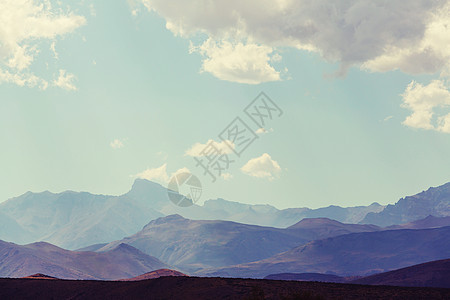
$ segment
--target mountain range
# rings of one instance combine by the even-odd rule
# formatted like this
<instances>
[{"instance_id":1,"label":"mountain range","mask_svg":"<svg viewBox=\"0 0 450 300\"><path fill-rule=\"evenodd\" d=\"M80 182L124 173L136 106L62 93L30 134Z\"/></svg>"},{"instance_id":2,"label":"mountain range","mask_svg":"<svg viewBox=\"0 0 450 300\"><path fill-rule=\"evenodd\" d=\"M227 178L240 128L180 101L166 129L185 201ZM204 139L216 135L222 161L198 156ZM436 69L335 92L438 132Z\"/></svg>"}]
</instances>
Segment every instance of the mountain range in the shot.
<instances>
[{"instance_id":1,"label":"mountain range","mask_svg":"<svg viewBox=\"0 0 450 300\"><path fill-rule=\"evenodd\" d=\"M416 195L403 198L393 205L387 205L382 211L376 212L369 212L360 223L371 224L382 226L387 226L405 223L421 219L429 215L437 217L443 217L450 216L450 182L438 187L433 187Z\"/></svg>"},{"instance_id":2,"label":"mountain range","mask_svg":"<svg viewBox=\"0 0 450 300\"><path fill-rule=\"evenodd\" d=\"M176 215L154 219L139 232L129 237L107 244L98 244L75 251L65 250L44 242L30 244L22 246L6 242L0 242L0 277L20 277L35 273L42 273L59 278L78 279L118 279L136 276L172 265L180 270L195 275L210 276L262 277L268 274L282 271L299 272L329 273L321 276L340 275L362 275L385 271L431 260L450 257L450 245L447 236L450 230L450 217L437 218L430 216L424 219L391 228L381 228L375 225L345 224L325 218L305 219L285 229L236 223L231 221L191 220Z\"/></svg>"},{"instance_id":3,"label":"mountain range","mask_svg":"<svg viewBox=\"0 0 450 300\"><path fill-rule=\"evenodd\" d=\"M317 273L332 274L341 276L366 275L388 271L434 260L450 258L450 227L446 227L427 229L410 229L388 230L347 234L320 240L316 240L263 260L250 263L199 271L198 275L206 276L245 277L262 278L270 274L281 273Z\"/></svg>"},{"instance_id":4,"label":"mountain range","mask_svg":"<svg viewBox=\"0 0 450 300\"><path fill-rule=\"evenodd\" d=\"M10 277L19 278L35 273L43 273L50 276L65 279L84 279L115 280L123 278L128 278L140 275L144 273L163 268L168 268L168 265L126 244L120 244L110 251L101 253L89 252L78 252L65 250L50 244L42 242L25 245L22 246L7 242L0 241L0 277Z\"/></svg>"},{"instance_id":5,"label":"mountain range","mask_svg":"<svg viewBox=\"0 0 450 300\"><path fill-rule=\"evenodd\" d=\"M285 229L244 224L228 221L200 220L190 220L177 215L172 215L153 220L139 232L129 237L111 243L97 250L98 252L107 251L122 243L130 245L167 263L189 272L193 272L200 269L224 266L259 260L288 250L299 245L304 244L311 240L355 232L365 232L381 230L375 225L345 224L325 218L317 219L304 219L296 224Z\"/></svg>"},{"instance_id":6,"label":"mountain range","mask_svg":"<svg viewBox=\"0 0 450 300\"><path fill-rule=\"evenodd\" d=\"M405 197L394 205L383 206L376 203L366 206L351 207L345 208L334 206L316 209L302 208L292 208L280 210L270 205L252 205L229 201L222 199L208 200L202 206L194 205L183 209L174 205L168 200L167 189L156 183L141 179L137 179L128 193L120 196L95 195L84 192L73 192L69 191L57 194L48 192L36 193L28 192L21 196L0 203L0 239L20 244L25 244L40 241L45 241L66 249L77 249L97 244L103 244L129 236L139 231L150 221L165 216L175 214L194 220L223 220L270 227L285 228L292 225L305 218L327 218L346 223L374 224L380 226L395 225L420 219L429 215L438 216L450 216L450 196L449 191L450 183L436 188L432 188L415 196Z\"/></svg>"}]
</instances>

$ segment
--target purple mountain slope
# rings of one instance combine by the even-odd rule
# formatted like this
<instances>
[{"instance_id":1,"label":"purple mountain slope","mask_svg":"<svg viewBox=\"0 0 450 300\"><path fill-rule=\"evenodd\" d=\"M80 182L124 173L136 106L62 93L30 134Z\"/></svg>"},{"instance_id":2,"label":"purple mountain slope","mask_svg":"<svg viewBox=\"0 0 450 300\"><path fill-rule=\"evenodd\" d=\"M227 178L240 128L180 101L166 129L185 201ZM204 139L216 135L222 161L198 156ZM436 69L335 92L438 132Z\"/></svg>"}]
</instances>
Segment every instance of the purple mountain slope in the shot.
<instances>
[{"instance_id":1,"label":"purple mountain slope","mask_svg":"<svg viewBox=\"0 0 450 300\"><path fill-rule=\"evenodd\" d=\"M37 273L42 273L51 276L63 279L95 279L112 280L137 276L150 271L163 268L169 267L157 259L146 254L126 244L119 244L114 248L107 252L102 253L90 252L78 252L66 250L44 242L30 244L22 246L11 243L0 241L0 255L1 259L0 270L0 277L22 277Z\"/></svg>"},{"instance_id":2,"label":"purple mountain slope","mask_svg":"<svg viewBox=\"0 0 450 300\"><path fill-rule=\"evenodd\" d=\"M342 276L365 275L392 270L434 260L443 259L450 257L450 227L429 229L413 230L407 229L357 233L349 234L311 242L288 251L260 261L227 267L200 271L198 275L240 277L254 277L258 278L277 273L328 273Z\"/></svg>"},{"instance_id":3,"label":"purple mountain slope","mask_svg":"<svg viewBox=\"0 0 450 300\"><path fill-rule=\"evenodd\" d=\"M249 225L226 221L190 220L177 215L172 215L152 221L136 234L110 244L97 251L106 251L121 243L126 243L181 269L190 272L203 268L218 267L260 260L285 251L306 243L312 240L356 232L377 231L381 229L376 226L370 225L346 224L325 218L317 219L305 219L286 229Z\"/></svg>"},{"instance_id":4,"label":"purple mountain slope","mask_svg":"<svg viewBox=\"0 0 450 300\"><path fill-rule=\"evenodd\" d=\"M433 287L450 288L450 259L444 259L446 260L441 260L429 262L409 267L374 275L351 281L351 283L361 284L380 285L406 286L415 287Z\"/></svg>"}]
</instances>

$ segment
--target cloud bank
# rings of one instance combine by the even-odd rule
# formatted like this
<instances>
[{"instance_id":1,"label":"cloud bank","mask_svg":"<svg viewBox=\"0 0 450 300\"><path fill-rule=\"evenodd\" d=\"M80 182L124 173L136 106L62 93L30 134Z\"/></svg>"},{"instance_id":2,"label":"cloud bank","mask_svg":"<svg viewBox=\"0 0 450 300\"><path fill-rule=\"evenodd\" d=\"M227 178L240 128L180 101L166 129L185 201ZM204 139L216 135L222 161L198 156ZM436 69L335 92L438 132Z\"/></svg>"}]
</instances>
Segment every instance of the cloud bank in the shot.
<instances>
[{"instance_id":1,"label":"cloud bank","mask_svg":"<svg viewBox=\"0 0 450 300\"><path fill-rule=\"evenodd\" d=\"M410 74L429 73L438 72L450 59L450 51L449 47L450 31L449 21L450 5L448 0L375 1L369 0L338 0L334 1L322 0L311 1L303 0L250 0L246 1L228 0L195 0L189 1L141 0L148 10L156 12L166 20L166 27L176 35L189 39L200 36L207 36L206 40L193 48L204 57L202 70L224 80L243 83L257 83L280 80L280 72L275 69L271 57L279 58L278 48L288 47L316 52L329 62L341 62L341 74L352 66L356 66L370 71L383 72L397 69Z\"/></svg>"}]
</instances>

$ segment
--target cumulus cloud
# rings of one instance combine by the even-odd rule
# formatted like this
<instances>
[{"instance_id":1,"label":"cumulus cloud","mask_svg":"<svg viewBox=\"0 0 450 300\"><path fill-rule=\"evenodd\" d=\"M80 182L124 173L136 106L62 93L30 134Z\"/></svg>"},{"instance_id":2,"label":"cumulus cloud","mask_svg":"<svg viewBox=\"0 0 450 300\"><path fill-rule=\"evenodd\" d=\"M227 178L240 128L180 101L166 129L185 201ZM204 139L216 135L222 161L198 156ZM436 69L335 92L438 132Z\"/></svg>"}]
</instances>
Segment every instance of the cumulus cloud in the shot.
<instances>
[{"instance_id":1,"label":"cumulus cloud","mask_svg":"<svg viewBox=\"0 0 450 300\"><path fill-rule=\"evenodd\" d=\"M190 52L197 52L206 57L203 61L202 71L207 72L222 80L250 84L258 84L263 82L276 81L280 80L280 72L276 71L270 64L271 59L270 55L274 50L270 47L253 44L233 43L229 41L216 41L209 39L200 46L196 47L191 46Z\"/></svg>"},{"instance_id":2,"label":"cumulus cloud","mask_svg":"<svg viewBox=\"0 0 450 300\"><path fill-rule=\"evenodd\" d=\"M65 72L67 71L65 70L59 70L59 77L55 80L53 81L53 85L60 88L68 90L77 90L77 88L74 83L75 77L73 74Z\"/></svg>"},{"instance_id":3,"label":"cumulus cloud","mask_svg":"<svg viewBox=\"0 0 450 300\"><path fill-rule=\"evenodd\" d=\"M22 0L18 1L10 0L0 1L0 83L4 82L16 84L20 86L27 86L31 87L38 86L44 90L48 85L48 81L32 73L30 68L36 56L40 51L39 46L42 39L53 41L58 37L72 32L79 27L85 24L86 21L84 17L76 15L70 12L64 13L60 10L53 9L49 1L44 1ZM51 48L54 49L53 43Z\"/></svg>"},{"instance_id":4,"label":"cumulus cloud","mask_svg":"<svg viewBox=\"0 0 450 300\"><path fill-rule=\"evenodd\" d=\"M214 147L218 150L223 154L230 154L234 151L231 149L235 147L234 146L233 142L229 141L225 142L226 141L217 142L211 139L204 144L200 143L196 143L187 150L185 152L185 156L197 157L204 156L204 153L201 153L204 151L209 152L205 149L213 150L214 148L209 149L209 147Z\"/></svg>"},{"instance_id":5,"label":"cumulus cloud","mask_svg":"<svg viewBox=\"0 0 450 300\"><path fill-rule=\"evenodd\" d=\"M171 178L175 175L186 172L190 172L188 168L185 167L178 170L169 175L167 172L167 164L165 163L159 167L155 168L149 168L135 175L134 177L158 182L163 184L167 184Z\"/></svg>"},{"instance_id":6,"label":"cumulus cloud","mask_svg":"<svg viewBox=\"0 0 450 300\"><path fill-rule=\"evenodd\" d=\"M386 71L398 69L408 73L433 73L439 71L450 58L450 48L445 46L450 38L449 14L450 4L448 0L413 0L406 2L402 1L342 0L331 1L325 0L249 0L244 2L235 0L218 0L214 1L198 0L187 1L141 0L148 9L156 12L165 18L167 28L176 35L186 38L206 36L206 41L199 48L200 53L204 55L203 70L211 73L219 78L232 81L252 83L279 80L279 74L271 64L279 58L277 48L290 47L316 52L329 61L341 63L341 73L351 66L355 66L374 71ZM248 64L239 62L238 56L248 57L250 53L258 53ZM274 61L267 59L272 52Z\"/></svg>"},{"instance_id":7,"label":"cumulus cloud","mask_svg":"<svg viewBox=\"0 0 450 300\"><path fill-rule=\"evenodd\" d=\"M259 157L251 159L241 168L242 172L250 176L260 178L266 178L272 180L281 172L281 168L277 162L271 158L270 154L265 153Z\"/></svg>"},{"instance_id":8,"label":"cumulus cloud","mask_svg":"<svg viewBox=\"0 0 450 300\"><path fill-rule=\"evenodd\" d=\"M450 92L442 80L434 80L425 86L414 81L410 83L402 95L403 99L403 103L402 106L412 111L412 114L404 120L403 124L410 127L443 132L450 133L450 105ZM447 108L447 113L444 112Z\"/></svg>"}]
</instances>

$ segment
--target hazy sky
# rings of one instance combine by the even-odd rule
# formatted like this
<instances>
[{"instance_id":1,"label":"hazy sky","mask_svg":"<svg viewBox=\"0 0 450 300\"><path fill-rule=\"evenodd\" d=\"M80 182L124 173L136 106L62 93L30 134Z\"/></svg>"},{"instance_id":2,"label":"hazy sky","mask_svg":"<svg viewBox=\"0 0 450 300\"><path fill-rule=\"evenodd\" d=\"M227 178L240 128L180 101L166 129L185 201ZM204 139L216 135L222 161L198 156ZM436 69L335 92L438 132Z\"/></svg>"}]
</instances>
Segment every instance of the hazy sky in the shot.
<instances>
[{"instance_id":1,"label":"hazy sky","mask_svg":"<svg viewBox=\"0 0 450 300\"><path fill-rule=\"evenodd\" d=\"M4 200L27 192L75 190L106 194L126 193L137 176L154 180L166 185L173 172L186 168L199 177L204 187L203 200L219 197L246 203L266 203L279 207L306 207L367 205L375 201L384 204L450 181L450 36L450 1L349 1L321 1L257 0L243 1L137 1L84 1L60 5L52 1L6 1L0 2L0 199ZM210 139L220 143L219 135L238 115L258 138L238 157L222 144L216 144L234 161L215 183L193 160ZM243 111L263 90L284 113L268 121L263 131Z\"/></svg>"}]
</instances>

